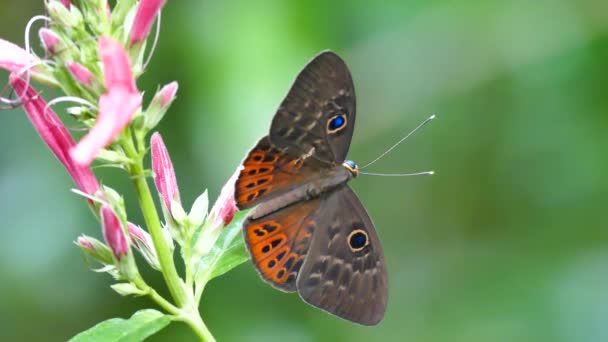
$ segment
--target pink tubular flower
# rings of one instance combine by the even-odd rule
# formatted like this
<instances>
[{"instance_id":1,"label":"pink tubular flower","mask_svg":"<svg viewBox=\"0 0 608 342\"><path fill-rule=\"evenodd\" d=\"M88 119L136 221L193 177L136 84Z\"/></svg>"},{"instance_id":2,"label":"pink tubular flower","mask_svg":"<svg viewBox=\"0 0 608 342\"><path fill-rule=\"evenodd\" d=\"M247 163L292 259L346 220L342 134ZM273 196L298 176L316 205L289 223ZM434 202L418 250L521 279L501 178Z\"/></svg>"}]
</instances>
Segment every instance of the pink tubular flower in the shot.
<instances>
[{"instance_id":1,"label":"pink tubular flower","mask_svg":"<svg viewBox=\"0 0 608 342\"><path fill-rule=\"evenodd\" d=\"M99 112L96 124L70 153L76 162L82 165L89 165L93 160L99 151L111 143L129 123L136 112L141 105L142 97L138 91L131 71L128 57L123 47L117 41L102 36L99 41L99 52L103 67L105 84L107 92L99 98Z\"/></svg>"},{"instance_id":2,"label":"pink tubular flower","mask_svg":"<svg viewBox=\"0 0 608 342\"><path fill-rule=\"evenodd\" d=\"M14 44L6 40L0 39L0 68L6 69L10 72L16 72L27 66L33 65L38 61L36 57L29 53L25 50Z\"/></svg>"},{"instance_id":3,"label":"pink tubular flower","mask_svg":"<svg viewBox=\"0 0 608 342\"><path fill-rule=\"evenodd\" d=\"M124 256L128 255L129 251L129 246L120 221L116 214L110 206L106 204L101 207L100 213L102 225L103 235L106 242L112 251L116 259L119 260Z\"/></svg>"},{"instance_id":4,"label":"pink tubular flower","mask_svg":"<svg viewBox=\"0 0 608 342\"><path fill-rule=\"evenodd\" d=\"M23 105L25 111L37 132L66 169L77 185L80 190L88 194L93 194L98 190L99 186L97 180L89 167L78 165L73 161L69 153L70 149L75 145L74 141L66 128L57 116L50 108L46 108L47 104L37 92L23 79L15 74L10 75L10 82Z\"/></svg>"},{"instance_id":5,"label":"pink tubular flower","mask_svg":"<svg viewBox=\"0 0 608 342\"><path fill-rule=\"evenodd\" d=\"M87 68L78 63L72 61L68 61L66 66L68 70L74 79L78 82L87 86L91 86L93 75Z\"/></svg>"},{"instance_id":6,"label":"pink tubular flower","mask_svg":"<svg viewBox=\"0 0 608 342\"><path fill-rule=\"evenodd\" d=\"M39 31L39 36L42 43L45 49L51 54L55 54L57 51L57 47L60 43L60 39L58 35L50 29L42 27Z\"/></svg>"},{"instance_id":7,"label":"pink tubular flower","mask_svg":"<svg viewBox=\"0 0 608 342\"><path fill-rule=\"evenodd\" d=\"M165 4L167 0L141 0L138 7L131 31L131 38L130 42L132 46L146 39L149 33L151 27L159 11Z\"/></svg>"},{"instance_id":8,"label":"pink tubular flower","mask_svg":"<svg viewBox=\"0 0 608 342\"><path fill-rule=\"evenodd\" d=\"M235 184L242 168L240 165L234 173L223 187L217 200L211 210L211 216L215 218L214 225L221 225L219 224L227 225L231 222L235 214L238 210L234 196L235 188Z\"/></svg>"},{"instance_id":9,"label":"pink tubular flower","mask_svg":"<svg viewBox=\"0 0 608 342\"><path fill-rule=\"evenodd\" d=\"M174 169L169 155L160 133L156 132L151 136L151 155L152 167L154 174L154 180L156 187L162 198L167 209L171 212L171 202L172 200L180 202L180 196Z\"/></svg>"},{"instance_id":10,"label":"pink tubular flower","mask_svg":"<svg viewBox=\"0 0 608 342\"><path fill-rule=\"evenodd\" d=\"M61 0L61 3L68 9L70 9L71 4L70 1L71 0Z\"/></svg>"}]
</instances>

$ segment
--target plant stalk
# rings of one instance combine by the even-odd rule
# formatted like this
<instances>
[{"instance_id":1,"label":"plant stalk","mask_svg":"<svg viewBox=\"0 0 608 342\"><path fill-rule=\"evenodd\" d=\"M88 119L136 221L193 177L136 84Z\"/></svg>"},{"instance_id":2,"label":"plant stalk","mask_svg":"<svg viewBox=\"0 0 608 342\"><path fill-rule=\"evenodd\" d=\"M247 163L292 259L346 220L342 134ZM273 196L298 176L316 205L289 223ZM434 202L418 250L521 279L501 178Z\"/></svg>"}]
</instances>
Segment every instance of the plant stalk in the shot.
<instances>
[{"instance_id":1,"label":"plant stalk","mask_svg":"<svg viewBox=\"0 0 608 342\"><path fill-rule=\"evenodd\" d=\"M129 168L129 172L136 189L138 199L146 225L152 238L159 260L162 269L162 273L169 290L178 307L183 307L188 301L188 297L186 292L182 285L182 281L176 269L172 253L165 239L155 205L144 173L143 160L143 155L139 154L134 147L132 138L129 136L122 145L127 157L131 159L132 163Z\"/></svg>"}]
</instances>

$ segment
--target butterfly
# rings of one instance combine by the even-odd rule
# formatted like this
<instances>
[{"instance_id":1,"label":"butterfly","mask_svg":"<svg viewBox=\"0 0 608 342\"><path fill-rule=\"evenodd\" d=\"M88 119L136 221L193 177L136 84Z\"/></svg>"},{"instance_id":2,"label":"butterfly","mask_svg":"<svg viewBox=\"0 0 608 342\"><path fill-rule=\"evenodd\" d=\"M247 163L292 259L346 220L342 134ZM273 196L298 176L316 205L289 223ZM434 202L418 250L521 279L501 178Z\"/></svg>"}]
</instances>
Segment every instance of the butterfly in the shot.
<instances>
[{"instance_id":1,"label":"butterfly","mask_svg":"<svg viewBox=\"0 0 608 342\"><path fill-rule=\"evenodd\" d=\"M388 296L388 278L382 248L373 224L363 205L347 183L358 175L358 167L353 161L345 160L353 134L356 115L355 92L350 72L344 61L333 52L324 51L312 59L300 72L273 118L268 135L261 138L242 163L242 169L235 184L235 199L239 209L253 208L243 223L244 240L252 260L262 279L274 287L285 292L297 292L305 302L340 317L364 325L375 325L381 321L385 312Z\"/></svg>"}]
</instances>

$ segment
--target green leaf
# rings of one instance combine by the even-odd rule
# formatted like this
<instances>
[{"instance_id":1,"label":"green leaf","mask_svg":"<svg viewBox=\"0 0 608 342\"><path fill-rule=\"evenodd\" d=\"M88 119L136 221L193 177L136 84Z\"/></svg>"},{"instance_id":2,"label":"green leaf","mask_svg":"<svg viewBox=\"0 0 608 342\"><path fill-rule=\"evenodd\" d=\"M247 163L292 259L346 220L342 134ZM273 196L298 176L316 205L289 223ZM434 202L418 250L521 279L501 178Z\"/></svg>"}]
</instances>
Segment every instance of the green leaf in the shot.
<instances>
[{"instance_id":1,"label":"green leaf","mask_svg":"<svg viewBox=\"0 0 608 342\"><path fill-rule=\"evenodd\" d=\"M150 309L137 311L130 319L115 318L104 321L70 339L69 342L136 342L141 341L159 331L168 325L171 321L170 317L158 311Z\"/></svg>"},{"instance_id":2,"label":"green leaf","mask_svg":"<svg viewBox=\"0 0 608 342\"><path fill-rule=\"evenodd\" d=\"M242 224L249 211L238 211L235 215L230 224L222 230L215 244L208 254L202 257L197 264L197 280L206 282L227 272L249 259L249 255L245 247L241 231Z\"/></svg>"}]
</instances>

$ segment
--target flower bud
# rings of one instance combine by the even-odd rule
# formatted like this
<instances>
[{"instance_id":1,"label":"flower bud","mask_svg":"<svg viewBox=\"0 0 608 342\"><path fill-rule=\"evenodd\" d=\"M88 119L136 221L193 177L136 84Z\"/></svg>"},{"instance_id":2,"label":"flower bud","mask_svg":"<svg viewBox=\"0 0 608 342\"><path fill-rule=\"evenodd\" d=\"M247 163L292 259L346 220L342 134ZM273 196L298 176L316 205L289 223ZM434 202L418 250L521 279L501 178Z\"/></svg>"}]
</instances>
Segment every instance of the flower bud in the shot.
<instances>
[{"instance_id":1,"label":"flower bud","mask_svg":"<svg viewBox=\"0 0 608 342\"><path fill-rule=\"evenodd\" d=\"M214 225L219 226L223 226L227 225L231 222L234 215L238 210L234 196L235 190L235 184L243 167L239 166L227 182L223 187L219 196L211 210L210 215L215 218Z\"/></svg>"},{"instance_id":2,"label":"flower bud","mask_svg":"<svg viewBox=\"0 0 608 342\"><path fill-rule=\"evenodd\" d=\"M90 87L92 84L93 74L85 67L77 62L69 61L66 66L72 77L79 83Z\"/></svg>"},{"instance_id":3,"label":"flower bud","mask_svg":"<svg viewBox=\"0 0 608 342\"><path fill-rule=\"evenodd\" d=\"M123 229L123 225L119 217L110 205L104 204L101 208L100 213L104 238L109 246L114 257L114 265L117 272L116 279L132 280L138 276L138 271L132 253L131 254L128 240Z\"/></svg>"},{"instance_id":4,"label":"flower bud","mask_svg":"<svg viewBox=\"0 0 608 342\"><path fill-rule=\"evenodd\" d=\"M112 251L104 244L100 241L91 237L84 235L82 235L77 238L76 244L85 254L91 257L95 260L104 265L113 265Z\"/></svg>"},{"instance_id":5,"label":"flower bud","mask_svg":"<svg viewBox=\"0 0 608 342\"><path fill-rule=\"evenodd\" d=\"M53 31L47 28L41 28L39 31L39 36L42 43L46 51L53 55L60 51L61 40L57 34Z\"/></svg>"},{"instance_id":6,"label":"flower bud","mask_svg":"<svg viewBox=\"0 0 608 342\"><path fill-rule=\"evenodd\" d=\"M170 104L172 103L175 98L178 87L178 83L174 81L166 85L159 91L156 94L152 100L146 111L146 115L145 126L148 130L153 129L161 121L168 109Z\"/></svg>"},{"instance_id":7,"label":"flower bud","mask_svg":"<svg viewBox=\"0 0 608 342\"><path fill-rule=\"evenodd\" d=\"M160 10L165 4L167 0L141 0L139 3L131 31L131 46L132 46L146 39L153 23Z\"/></svg>"},{"instance_id":8,"label":"flower bud","mask_svg":"<svg viewBox=\"0 0 608 342\"><path fill-rule=\"evenodd\" d=\"M119 261L129 254L129 246L122 227L120 220L112 208L106 204L101 207L100 213L104 238L112 251L115 258Z\"/></svg>"},{"instance_id":9,"label":"flower bud","mask_svg":"<svg viewBox=\"0 0 608 342\"><path fill-rule=\"evenodd\" d=\"M71 6L67 8L64 3L57 1L48 1L46 4L48 13L52 20L60 24L66 31L70 31L70 28L76 27L81 28L83 27L83 18L81 13L75 6Z\"/></svg>"},{"instance_id":10,"label":"flower bud","mask_svg":"<svg viewBox=\"0 0 608 342\"><path fill-rule=\"evenodd\" d=\"M70 1L71 0L60 0L63 5L68 9L70 9L71 4Z\"/></svg>"},{"instance_id":11,"label":"flower bud","mask_svg":"<svg viewBox=\"0 0 608 342\"><path fill-rule=\"evenodd\" d=\"M151 138L151 155L152 167L154 174L154 181L157 189L162 198L165 206L170 214L172 211L172 201L179 203L181 203L177 182L173 166L168 152L161 135L156 131Z\"/></svg>"},{"instance_id":12,"label":"flower bud","mask_svg":"<svg viewBox=\"0 0 608 342\"><path fill-rule=\"evenodd\" d=\"M115 291L120 295L123 296L133 295L136 296L141 296L147 294L147 292L140 289L135 286L134 284L130 283L119 283L109 286Z\"/></svg>"},{"instance_id":13,"label":"flower bud","mask_svg":"<svg viewBox=\"0 0 608 342\"><path fill-rule=\"evenodd\" d=\"M153 268L157 270L161 270L160 264L151 237L148 233L138 226L130 222L127 222L128 232L130 237L133 244L140 252L144 258Z\"/></svg>"}]
</instances>

